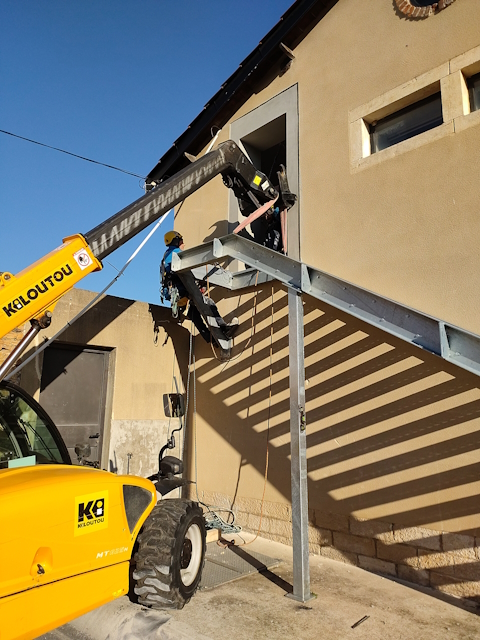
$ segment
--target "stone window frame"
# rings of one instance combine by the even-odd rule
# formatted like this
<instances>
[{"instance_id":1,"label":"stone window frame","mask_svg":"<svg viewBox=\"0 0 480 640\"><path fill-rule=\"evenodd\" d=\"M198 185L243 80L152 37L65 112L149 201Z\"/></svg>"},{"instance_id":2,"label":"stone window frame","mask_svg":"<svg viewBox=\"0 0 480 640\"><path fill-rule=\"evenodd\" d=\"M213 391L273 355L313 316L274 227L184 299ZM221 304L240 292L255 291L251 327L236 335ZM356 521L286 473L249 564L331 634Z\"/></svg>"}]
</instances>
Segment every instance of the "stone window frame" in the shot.
<instances>
[{"instance_id":1,"label":"stone window frame","mask_svg":"<svg viewBox=\"0 0 480 640\"><path fill-rule=\"evenodd\" d=\"M353 174L399 155L476 125L480 125L480 110L471 112L467 81L469 77L480 72L480 45L413 79L354 109L349 112L350 169ZM378 152L372 154L371 147L369 125L381 119L434 94L439 90L441 94L443 115L443 124Z\"/></svg>"},{"instance_id":2,"label":"stone window frame","mask_svg":"<svg viewBox=\"0 0 480 640\"><path fill-rule=\"evenodd\" d=\"M283 115L286 115L287 174L290 188L292 192L297 194L297 203L288 211L288 255L295 259L300 260L300 242L299 165L299 120L298 97L298 84L294 85L283 91L234 121L230 125L230 138L238 144L245 151L241 139ZM229 193L229 233L239 220L238 203L233 193Z\"/></svg>"}]
</instances>

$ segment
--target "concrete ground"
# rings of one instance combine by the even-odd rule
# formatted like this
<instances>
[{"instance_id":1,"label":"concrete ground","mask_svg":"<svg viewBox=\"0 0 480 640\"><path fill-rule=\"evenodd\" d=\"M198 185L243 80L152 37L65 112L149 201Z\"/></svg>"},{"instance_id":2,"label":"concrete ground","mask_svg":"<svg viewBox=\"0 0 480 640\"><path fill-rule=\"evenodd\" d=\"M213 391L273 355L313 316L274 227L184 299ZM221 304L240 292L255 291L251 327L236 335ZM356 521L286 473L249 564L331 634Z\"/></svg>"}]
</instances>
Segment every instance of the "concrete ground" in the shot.
<instances>
[{"instance_id":1,"label":"concrete ground","mask_svg":"<svg viewBox=\"0 0 480 640\"><path fill-rule=\"evenodd\" d=\"M292 591L293 577L292 551L290 547L258 538L254 543L240 549L247 554L250 549L281 560L280 564L272 570L253 574L210 590L199 591L183 611L161 612L148 610L123 598L98 609L41 638L46 640L217 640L220 636L248 640L284 640L288 638L306 640L381 640L478 640L480 636L480 610L474 606L462 607L459 601L441 599L438 592L401 583L318 556L310 556L311 591L318 597L302 604L284 596ZM357 627L352 625L365 618Z\"/></svg>"}]
</instances>

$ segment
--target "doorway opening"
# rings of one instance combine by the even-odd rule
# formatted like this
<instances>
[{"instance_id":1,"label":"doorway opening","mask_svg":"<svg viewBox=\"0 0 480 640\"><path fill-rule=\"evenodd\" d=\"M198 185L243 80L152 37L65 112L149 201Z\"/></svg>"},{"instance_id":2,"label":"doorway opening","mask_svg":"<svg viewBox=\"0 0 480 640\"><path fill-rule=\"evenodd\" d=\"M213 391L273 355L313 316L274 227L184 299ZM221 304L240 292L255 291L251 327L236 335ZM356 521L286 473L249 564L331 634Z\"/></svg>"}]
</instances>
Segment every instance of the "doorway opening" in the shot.
<instances>
[{"instance_id":1,"label":"doorway opening","mask_svg":"<svg viewBox=\"0 0 480 640\"><path fill-rule=\"evenodd\" d=\"M43 362L40 391L40 403L54 421L66 445L73 464L77 463L76 444L90 444L91 453L85 459L102 467L102 454L108 439L105 435L109 365L111 350L69 344L55 343L45 350Z\"/></svg>"}]
</instances>

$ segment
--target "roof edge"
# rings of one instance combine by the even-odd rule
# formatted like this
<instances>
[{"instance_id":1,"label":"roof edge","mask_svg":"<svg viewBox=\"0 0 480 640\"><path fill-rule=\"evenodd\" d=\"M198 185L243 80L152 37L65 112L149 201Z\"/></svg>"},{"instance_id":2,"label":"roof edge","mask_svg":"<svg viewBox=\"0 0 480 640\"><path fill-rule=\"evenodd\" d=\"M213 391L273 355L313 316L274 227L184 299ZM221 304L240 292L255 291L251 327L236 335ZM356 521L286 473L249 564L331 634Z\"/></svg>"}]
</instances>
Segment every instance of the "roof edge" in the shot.
<instances>
[{"instance_id":1,"label":"roof edge","mask_svg":"<svg viewBox=\"0 0 480 640\"><path fill-rule=\"evenodd\" d=\"M255 49L242 61L237 69L222 85L201 111L147 175L146 183L160 182L189 164L184 154L188 153L196 155L211 141L213 128L221 128L240 107L254 92L255 87L268 73L277 76L284 71L290 61L286 52L280 46L281 42L290 49L294 49L339 0L297 0L281 17L277 24L265 35Z\"/></svg>"}]
</instances>

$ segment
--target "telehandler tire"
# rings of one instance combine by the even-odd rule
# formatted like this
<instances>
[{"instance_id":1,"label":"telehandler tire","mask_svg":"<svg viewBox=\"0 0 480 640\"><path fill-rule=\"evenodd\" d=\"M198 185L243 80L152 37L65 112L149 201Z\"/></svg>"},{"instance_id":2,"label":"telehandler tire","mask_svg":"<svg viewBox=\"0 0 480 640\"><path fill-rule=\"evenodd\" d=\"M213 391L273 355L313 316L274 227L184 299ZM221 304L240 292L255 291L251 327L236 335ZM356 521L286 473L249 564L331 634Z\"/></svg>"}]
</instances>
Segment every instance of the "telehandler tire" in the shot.
<instances>
[{"instance_id":1,"label":"telehandler tire","mask_svg":"<svg viewBox=\"0 0 480 640\"><path fill-rule=\"evenodd\" d=\"M136 566L132 576L136 583L134 590L140 604L157 609L181 609L193 596L200 582L205 559L206 541L205 523L202 510L196 502L182 499L164 499L157 504L143 526L138 538L138 550L134 558Z\"/></svg>"}]
</instances>

